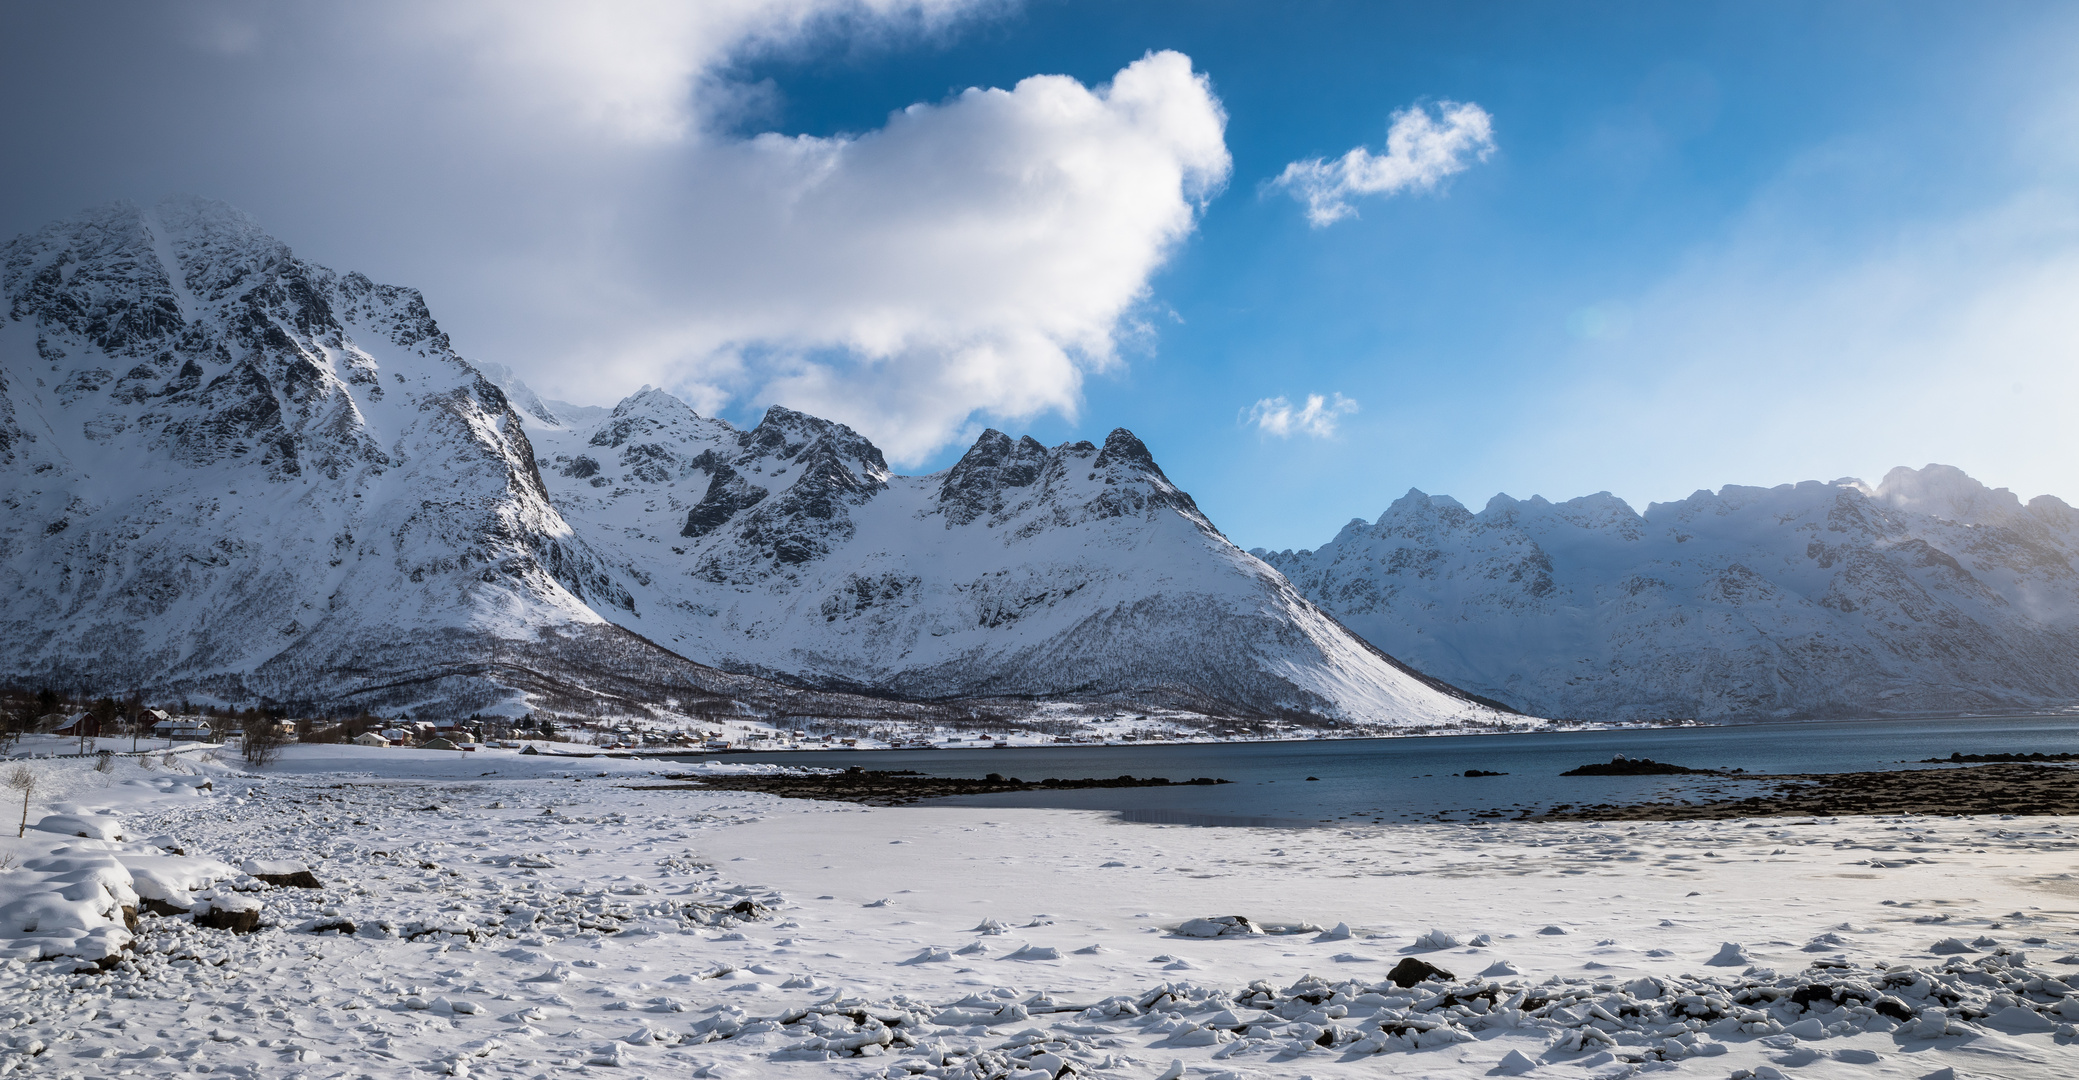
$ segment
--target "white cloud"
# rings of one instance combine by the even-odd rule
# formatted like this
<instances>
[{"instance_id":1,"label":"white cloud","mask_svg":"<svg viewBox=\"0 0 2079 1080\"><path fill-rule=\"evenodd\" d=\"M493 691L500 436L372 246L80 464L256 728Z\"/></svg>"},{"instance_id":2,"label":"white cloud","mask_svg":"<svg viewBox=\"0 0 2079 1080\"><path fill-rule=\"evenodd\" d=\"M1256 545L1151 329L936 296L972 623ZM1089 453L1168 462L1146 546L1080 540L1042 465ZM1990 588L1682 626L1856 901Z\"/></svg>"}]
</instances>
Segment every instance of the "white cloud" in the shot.
<instances>
[{"instance_id":1,"label":"white cloud","mask_svg":"<svg viewBox=\"0 0 2079 1080\"><path fill-rule=\"evenodd\" d=\"M1245 412L1244 422L1254 424L1261 432L1285 439L1296 433L1322 438L1333 437L1340 417L1358 411L1358 403L1337 392L1327 397L1317 394L1307 395L1303 406L1297 408L1284 396L1261 399Z\"/></svg>"},{"instance_id":2,"label":"white cloud","mask_svg":"<svg viewBox=\"0 0 2079 1080\"><path fill-rule=\"evenodd\" d=\"M704 114L730 95L730 87L712 80L711 73L745 50L782 45L818 27L845 23L856 33L893 23L932 27L984 3L974 0L603 0L580 4L551 0L456 0L442 4L400 3L391 9L391 29L420 49L462 59L471 78L464 95L474 101L494 100L499 110L530 125L546 125L608 139L663 143L699 136Z\"/></svg>"},{"instance_id":3,"label":"white cloud","mask_svg":"<svg viewBox=\"0 0 2079 1080\"><path fill-rule=\"evenodd\" d=\"M1028 78L1010 90L972 89L941 105L913 105L867 136L833 139L766 135L710 153L683 213L708 255L667 300L681 314L671 375L844 419L871 433L896 458L915 461L954 437L974 411L1015 419L1050 411L1074 415L1084 374L1113 363L1116 330L1172 248L1195 227L1199 201L1225 181L1229 165L1219 104L1182 54L1161 52L1141 59L1095 90L1060 75ZM764 359L737 367L750 352Z\"/></svg>"},{"instance_id":4,"label":"white cloud","mask_svg":"<svg viewBox=\"0 0 2079 1080\"><path fill-rule=\"evenodd\" d=\"M824 137L770 133L742 139L716 130L707 117L743 96L716 75L734 57L835 25L848 32L942 24L961 7L955 0L739 0L715 4L415 8L404 24L466 59L467 93L446 103L471 138L502 139L520 190L483 192L540 234L493 264L505 311L527 311L535 355L499 355L545 395L605 401L646 381L713 408L782 403L854 424L903 464L915 463L955 439L979 415L1011 423L1049 412L1074 417L1086 375L1116 363L1116 343L1154 272L1195 227L1201 207L1229 178L1224 112L1206 80L1182 53L1152 52L1094 88L1066 76L1034 75L1007 89L971 88L939 103L912 104L865 134Z\"/></svg>"},{"instance_id":5,"label":"white cloud","mask_svg":"<svg viewBox=\"0 0 2079 1080\"><path fill-rule=\"evenodd\" d=\"M1430 190L1447 177L1489 157L1495 148L1491 115L1474 103L1439 102L1435 119L1421 105L1394 113L1384 154L1375 154L1360 145L1332 162L1319 158L1291 162L1272 183L1306 205L1308 220L1318 228L1355 213L1350 199L1364 195L1391 195L1410 190Z\"/></svg>"}]
</instances>

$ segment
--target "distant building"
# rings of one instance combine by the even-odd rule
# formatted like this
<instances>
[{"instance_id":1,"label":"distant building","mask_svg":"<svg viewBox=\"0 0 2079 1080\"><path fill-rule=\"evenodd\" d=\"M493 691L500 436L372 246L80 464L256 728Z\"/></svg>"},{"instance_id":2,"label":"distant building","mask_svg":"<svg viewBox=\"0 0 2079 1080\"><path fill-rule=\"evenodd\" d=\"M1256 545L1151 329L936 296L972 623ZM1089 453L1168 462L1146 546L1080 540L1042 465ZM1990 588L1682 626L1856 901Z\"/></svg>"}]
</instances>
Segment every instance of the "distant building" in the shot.
<instances>
[{"instance_id":1,"label":"distant building","mask_svg":"<svg viewBox=\"0 0 2079 1080\"><path fill-rule=\"evenodd\" d=\"M206 722L192 718L168 718L153 725L153 733L155 737L181 741L210 741L212 737L212 730Z\"/></svg>"},{"instance_id":2,"label":"distant building","mask_svg":"<svg viewBox=\"0 0 2079 1080\"><path fill-rule=\"evenodd\" d=\"M100 720L89 713L77 713L68 715L54 714L43 719L48 720L55 716L61 721L60 725L52 728L44 733L72 737L99 737L102 733Z\"/></svg>"},{"instance_id":3,"label":"distant building","mask_svg":"<svg viewBox=\"0 0 2079 1080\"><path fill-rule=\"evenodd\" d=\"M390 740L381 735L374 732L365 732L353 738L352 743L363 746L386 747L390 745Z\"/></svg>"}]
</instances>

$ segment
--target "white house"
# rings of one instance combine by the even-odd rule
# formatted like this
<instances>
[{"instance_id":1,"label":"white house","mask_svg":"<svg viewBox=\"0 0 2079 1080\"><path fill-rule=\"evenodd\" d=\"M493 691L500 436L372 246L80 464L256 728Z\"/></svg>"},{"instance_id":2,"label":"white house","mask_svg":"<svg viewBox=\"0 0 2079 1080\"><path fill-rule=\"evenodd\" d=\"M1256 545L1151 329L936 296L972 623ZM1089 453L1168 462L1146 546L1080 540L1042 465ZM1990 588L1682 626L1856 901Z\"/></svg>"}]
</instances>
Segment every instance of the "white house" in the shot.
<instances>
[{"instance_id":1,"label":"white house","mask_svg":"<svg viewBox=\"0 0 2079 1080\"><path fill-rule=\"evenodd\" d=\"M388 747L391 741L372 731L363 733L352 740L356 745L376 747Z\"/></svg>"}]
</instances>

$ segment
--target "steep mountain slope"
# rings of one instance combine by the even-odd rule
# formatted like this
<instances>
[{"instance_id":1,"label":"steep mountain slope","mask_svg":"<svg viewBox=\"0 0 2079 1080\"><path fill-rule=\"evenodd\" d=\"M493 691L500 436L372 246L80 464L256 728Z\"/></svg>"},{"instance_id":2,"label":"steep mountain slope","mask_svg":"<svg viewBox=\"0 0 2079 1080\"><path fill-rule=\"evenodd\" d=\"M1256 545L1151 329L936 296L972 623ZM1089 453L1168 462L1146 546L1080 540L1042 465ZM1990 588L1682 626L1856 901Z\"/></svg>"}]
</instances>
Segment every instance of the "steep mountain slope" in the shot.
<instances>
[{"instance_id":1,"label":"steep mountain slope","mask_svg":"<svg viewBox=\"0 0 2079 1080\"><path fill-rule=\"evenodd\" d=\"M416 293L310 265L222 203L172 198L150 209L116 204L10 242L0 253L0 602L0 677L37 683L458 712L615 707L853 717L1014 715L1017 699L1164 705L1221 715L1389 725L1520 723L1401 668L1307 603L1280 576L1221 537L1130 434L1050 449L990 432L957 468L933 477L895 477L873 445L845 427L777 408L750 432L699 416L665 393L645 390L608 414L545 403L495 366L475 367L458 356Z\"/></svg>"},{"instance_id":2,"label":"steep mountain slope","mask_svg":"<svg viewBox=\"0 0 2079 1080\"><path fill-rule=\"evenodd\" d=\"M1410 491L1375 522L1353 521L1319 550L1259 553L1310 597L1374 643L1441 678L1539 714L1575 718L1808 717L2031 709L2079 704L2079 512L2048 495L2023 504L1946 466L1896 470L1875 488L1854 480L1704 492L1639 513L1606 493L1557 504L1498 496L1476 515L1452 499Z\"/></svg>"},{"instance_id":3,"label":"steep mountain slope","mask_svg":"<svg viewBox=\"0 0 2079 1080\"><path fill-rule=\"evenodd\" d=\"M1102 448L1082 441L1051 448L989 430L952 469L926 477L895 476L872 444L845 426L776 407L748 432L702 416L662 391L645 389L592 425L531 424L545 481L566 518L624 586L633 604L601 613L661 644L721 666L824 687L886 690L923 699L1005 696L1126 701L1266 717L1306 715L1353 723L1419 726L1500 722L1503 717L1399 666L1327 618L1266 565L1229 544L1127 430L1113 431Z\"/></svg>"},{"instance_id":4,"label":"steep mountain slope","mask_svg":"<svg viewBox=\"0 0 2079 1080\"><path fill-rule=\"evenodd\" d=\"M688 705L765 692L751 681L698 668L611 625L587 605L627 604L548 501L523 427L502 391L457 356L416 293L309 265L224 204L176 197L149 209L119 203L17 239L0 250L0 495L0 676L58 685L393 706L429 703L447 710L526 709L526 693L543 703L680 696Z\"/></svg>"}]
</instances>

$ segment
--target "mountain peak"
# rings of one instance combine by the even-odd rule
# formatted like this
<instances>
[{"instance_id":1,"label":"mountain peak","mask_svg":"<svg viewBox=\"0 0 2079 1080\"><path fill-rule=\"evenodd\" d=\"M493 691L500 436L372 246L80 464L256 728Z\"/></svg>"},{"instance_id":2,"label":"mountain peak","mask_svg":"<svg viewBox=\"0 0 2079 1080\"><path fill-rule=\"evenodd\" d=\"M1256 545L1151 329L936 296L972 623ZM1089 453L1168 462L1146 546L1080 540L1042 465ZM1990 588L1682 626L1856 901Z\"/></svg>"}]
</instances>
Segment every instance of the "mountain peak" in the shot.
<instances>
[{"instance_id":1,"label":"mountain peak","mask_svg":"<svg viewBox=\"0 0 2079 1080\"><path fill-rule=\"evenodd\" d=\"M1969 524L2005 524L2023 513L2019 498L2006 488L1992 489L1955 467L1939 464L1929 464L1919 470L1901 466L1889 471L1872 494L1875 499L1893 507Z\"/></svg>"},{"instance_id":2,"label":"mountain peak","mask_svg":"<svg viewBox=\"0 0 2079 1080\"><path fill-rule=\"evenodd\" d=\"M1150 473L1166 482L1168 478L1156 463L1146 445L1128 429L1121 427L1110 431L1093 467L1102 470L1109 464L1117 462L1129 467Z\"/></svg>"},{"instance_id":3,"label":"mountain peak","mask_svg":"<svg viewBox=\"0 0 2079 1080\"><path fill-rule=\"evenodd\" d=\"M992 428L984 431L961 459L947 471L940 489L940 502L948 524L966 524L982 514L1000 512L1004 505L1004 493L1007 489L1029 487L1040 479L1050 457L1049 450L1028 435L1014 443L1006 434Z\"/></svg>"}]
</instances>

